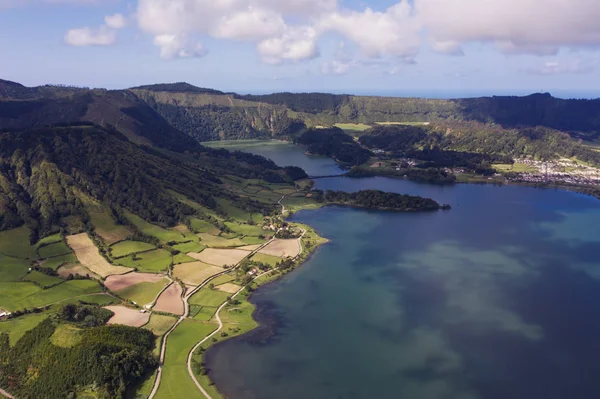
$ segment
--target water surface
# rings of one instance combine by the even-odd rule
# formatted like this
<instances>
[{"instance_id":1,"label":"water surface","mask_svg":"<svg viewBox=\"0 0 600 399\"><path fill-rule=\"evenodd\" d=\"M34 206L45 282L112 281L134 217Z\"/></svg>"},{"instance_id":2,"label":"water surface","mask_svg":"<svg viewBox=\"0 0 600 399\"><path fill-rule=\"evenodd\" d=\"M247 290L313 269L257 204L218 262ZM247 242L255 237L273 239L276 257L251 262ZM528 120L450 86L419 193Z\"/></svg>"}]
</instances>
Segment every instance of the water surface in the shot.
<instances>
[{"instance_id":1,"label":"water surface","mask_svg":"<svg viewBox=\"0 0 600 399\"><path fill-rule=\"evenodd\" d=\"M229 340L209 351L207 359L214 380L227 397L237 399L324 398L489 399L590 399L600 397L597 377L600 373L600 262L600 202L594 198L564 191L514 186L501 187L472 185L438 186L384 178L355 179L333 178L318 180L318 187L351 191L372 188L426 196L453 205L452 211L417 214L386 213L335 207L299 212L293 219L311 225L332 242L321 247L302 267L275 283L261 288L252 298L259 308L256 315L264 326L238 339Z\"/></svg>"}]
</instances>

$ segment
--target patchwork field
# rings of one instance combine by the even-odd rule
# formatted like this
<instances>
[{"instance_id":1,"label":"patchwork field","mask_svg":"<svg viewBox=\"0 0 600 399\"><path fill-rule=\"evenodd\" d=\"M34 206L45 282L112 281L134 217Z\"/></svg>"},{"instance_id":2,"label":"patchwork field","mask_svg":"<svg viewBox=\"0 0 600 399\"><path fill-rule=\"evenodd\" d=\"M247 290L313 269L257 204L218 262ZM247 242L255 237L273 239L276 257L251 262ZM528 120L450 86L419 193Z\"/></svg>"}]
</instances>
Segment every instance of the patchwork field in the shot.
<instances>
[{"instance_id":1,"label":"patchwork field","mask_svg":"<svg viewBox=\"0 0 600 399\"><path fill-rule=\"evenodd\" d=\"M215 235L219 233L219 229L210 223L206 221L195 218L190 219L190 224L194 231L198 233L207 233Z\"/></svg>"},{"instance_id":2,"label":"patchwork field","mask_svg":"<svg viewBox=\"0 0 600 399\"><path fill-rule=\"evenodd\" d=\"M236 248L238 249L248 251L253 251L259 248L260 248L261 244L256 244L252 245L247 245L240 247Z\"/></svg>"},{"instance_id":3,"label":"patchwork field","mask_svg":"<svg viewBox=\"0 0 600 399\"><path fill-rule=\"evenodd\" d=\"M231 266L235 265L249 255L249 252L237 249L222 249L208 248L203 251L199 253L189 255L202 262L222 267L227 265Z\"/></svg>"},{"instance_id":4,"label":"patchwork field","mask_svg":"<svg viewBox=\"0 0 600 399\"><path fill-rule=\"evenodd\" d=\"M80 297L89 294L101 292L101 288L98 282L90 280L74 280L65 282L48 289L43 290L32 283L28 282L0 282L0 308L12 311L28 308L37 308L52 304L59 303L71 298Z\"/></svg>"},{"instance_id":5,"label":"patchwork field","mask_svg":"<svg viewBox=\"0 0 600 399\"><path fill-rule=\"evenodd\" d=\"M223 292L231 294L234 294L239 291L242 287L238 285L231 283L226 283L215 287L215 289L216 289Z\"/></svg>"},{"instance_id":6,"label":"patchwork field","mask_svg":"<svg viewBox=\"0 0 600 399\"><path fill-rule=\"evenodd\" d=\"M169 316L162 315L156 314L151 314L149 322L142 327L153 332L157 336L161 336L165 334L176 322L177 318Z\"/></svg>"},{"instance_id":7,"label":"patchwork field","mask_svg":"<svg viewBox=\"0 0 600 399\"><path fill-rule=\"evenodd\" d=\"M104 308L111 310L115 315L109 320L107 324L117 324L130 326L135 327L141 327L149 321L150 317L150 313L143 313L138 310L121 306L107 306Z\"/></svg>"},{"instance_id":8,"label":"patchwork field","mask_svg":"<svg viewBox=\"0 0 600 399\"><path fill-rule=\"evenodd\" d=\"M72 252L70 248L62 241L60 241L55 243L38 247L38 253L39 257L43 259L55 257L57 256L71 254Z\"/></svg>"},{"instance_id":9,"label":"patchwork field","mask_svg":"<svg viewBox=\"0 0 600 399\"><path fill-rule=\"evenodd\" d=\"M292 258L300 254L300 246L297 239L276 239L259 251L259 253L279 257L292 257Z\"/></svg>"},{"instance_id":10,"label":"patchwork field","mask_svg":"<svg viewBox=\"0 0 600 399\"><path fill-rule=\"evenodd\" d=\"M205 399L204 395L199 391L188 374L187 367L187 357L188 353L202 337L206 336L216 329L216 325L189 320L185 320L169 335L166 347L166 353L161 382L155 398L160 399L185 398L188 399Z\"/></svg>"},{"instance_id":11,"label":"patchwork field","mask_svg":"<svg viewBox=\"0 0 600 399\"><path fill-rule=\"evenodd\" d=\"M105 280L104 284L109 290L114 291L118 291L143 282L156 283L161 281L166 277L162 274L141 273L135 272L122 275L116 275L110 276Z\"/></svg>"},{"instance_id":12,"label":"patchwork field","mask_svg":"<svg viewBox=\"0 0 600 399\"><path fill-rule=\"evenodd\" d=\"M141 271L152 272L157 272L166 271L169 266L172 262L176 264L178 263L191 262L195 260L182 253L174 256L168 250L162 249L157 249L135 255L135 259L130 256L121 258L116 261L120 264L127 267L136 268Z\"/></svg>"},{"instance_id":13,"label":"patchwork field","mask_svg":"<svg viewBox=\"0 0 600 399\"><path fill-rule=\"evenodd\" d=\"M57 277L52 276L36 271L32 271L27 274L22 280L32 282L34 283L42 288L50 288L65 281Z\"/></svg>"},{"instance_id":14,"label":"patchwork field","mask_svg":"<svg viewBox=\"0 0 600 399\"><path fill-rule=\"evenodd\" d=\"M47 259L42 262L42 266L51 268L55 270L61 266L65 264L72 263L76 263L78 258L72 253L68 254L54 257Z\"/></svg>"},{"instance_id":15,"label":"patchwork field","mask_svg":"<svg viewBox=\"0 0 600 399\"><path fill-rule=\"evenodd\" d=\"M92 271L102 277L106 277L115 274L123 274L133 270L126 267L111 265L105 258L101 256L98 249L86 233L82 233L67 237L67 242L74 252L79 262Z\"/></svg>"},{"instance_id":16,"label":"patchwork field","mask_svg":"<svg viewBox=\"0 0 600 399\"><path fill-rule=\"evenodd\" d=\"M277 256L269 255L262 253L259 252L254 255L250 258L253 261L260 262L268 265L272 267L275 267L277 263L282 261L282 258Z\"/></svg>"},{"instance_id":17,"label":"patchwork field","mask_svg":"<svg viewBox=\"0 0 600 399\"><path fill-rule=\"evenodd\" d=\"M153 310L170 313L178 315L183 315L184 311L184 305L182 297L183 291L182 286L178 283L172 283L159 297Z\"/></svg>"},{"instance_id":18,"label":"patchwork field","mask_svg":"<svg viewBox=\"0 0 600 399\"><path fill-rule=\"evenodd\" d=\"M192 262L190 263L176 265L173 270L173 276L178 278L186 284L197 286L204 282L204 281L210 277L223 272L223 268L200 262Z\"/></svg>"},{"instance_id":19,"label":"patchwork field","mask_svg":"<svg viewBox=\"0 0 600 399\"><path fill-rule=\"evenodd\" d=\"M89 270L80 264L79 263L73 264L68 263L58 269L57 272L60 277L67 279L69 275L89 276L93 278L100 279L100 277Z\"/></svg>"},{"instance_id":20,"label":"patchwork field","mask_svg":"<svg viewBox=\"0 0 600 399\"><path fill-rule=\"evenodd\" d=\"M23 316L5 321L0 322L0 333L9 333L9 341L11 346L15 345L18 340L28 331L34 328L49 316L49 312L45 312L41 313L34 313Z\"/></svg>"},{"instance_id":21,"label":"patchwork field","mask_svg":"<svg viewBox=\"0 0 600 399\"><path fill-rule=\"evenodd\" d=\"M19 281L27 272L30 266L29 260L20 259L0 254L0 281Z\"/></svg>"},{"instance_id":22,"label":"patchwork field","mask_svg":"<svg viewBox=\"0 0 600 399\"><path fill-rule=\"evenodd\" d=\"M118 258L132 254L151 250L155 248L155 246L151 244L143 242L133 241L121 241L109 247L111 248L111 254L113 258Z\"/></svg>"},{"instance_id":23,"label":"patchwork field","mask_svg":"<svg viewBox=\"0 0 600 399\"><path fill-rule=\"evenodd\" d=\"M236 233L241 234L247 236L256 236L263 235L268 233L267 231L263 230L261 226L235 223L227 222L224 224L231 230Z\"/></svg>"},{"instance_id":24,"label":"patchwork field","mask_svg":"<svg viewBox=\"0 0 600 399\"><path fill-rule=\"evenodd\" d=\"M154 237L166 243L171 242L183 242L190 241L189 234L184 234L178 231L174 230L168 230L152 224L147 222L141 218L131 213L126 211L125 215L136 227L139 230L143 233Z\"/></svg>"},{"instance_id":25,"label":"patchwork field","mask_svg":"<svg viewBox=\"0 0 600 399\"><path fill-rule=\"evenodd\" d=\"M225 302L230 295L229 293L207 287L203 287L189 299L189 304L194 305L215 308L219 307L223 302Z\"/></svg>"},{"instance_id":26,"label":"patchwork field","mask_svg":"<svg viewBox=\"0 0 600 399\"><path fill-rule=\"evenodd\" d=\"M200 239L201 244L210 247L223 247L221 248L230 247L237 247L246 245L246 243L239 238L234 238L228 239L220 236L216 236L206 233L201 233L197 235Z\"/></svg>"},{"instance_id":27,"label":"patchwork field","mask_svg":"<svg viewBox=\"0 0 600 399\"><path fill-rule=\"evenodd\" d=\"M91 221L95 228L95 231L107 245L111 245L116 242L124 240L132 234L126 226L118 225L108 211L100 207L88 207L87 210L90 217Z\"/></svg>"},{"instance_id":28,"label":"patchwork field","mask_svg":"<svg viewBox=\"0 0 600 399\"><path fill-rule=\"evenodd\" d=\"M29 229L23 226L16 229L8 230L0 232L0 254L22 259L32 259L36 258L35 248L30 245L29 240L29 236L30 232Z\"/></svg>"},{"instance_id":29,"label":"patchwork field","mask_svg":"<svg viewBox=\"0 0 600 399\"><path fill-rule=\"evenodd\" d=\"M357 124L353 123L336 123L334 126L339 128L343 130L358 131L364 131L370 129L372 126L360 123Z\"/></svg>"},{"instance_id":30,"label":"patchwork field","mask_svg":"<svg viewBox=\"0 0 600 399\"><path fill-rule=\"evenodd\" d=\"M200 252L206 248L207 247L203 245L196 241L191 241L193 242L178 244L173 246L173 249L180 251L182 253L186 254L190 252Z\"/></svg>"}]
</instances>

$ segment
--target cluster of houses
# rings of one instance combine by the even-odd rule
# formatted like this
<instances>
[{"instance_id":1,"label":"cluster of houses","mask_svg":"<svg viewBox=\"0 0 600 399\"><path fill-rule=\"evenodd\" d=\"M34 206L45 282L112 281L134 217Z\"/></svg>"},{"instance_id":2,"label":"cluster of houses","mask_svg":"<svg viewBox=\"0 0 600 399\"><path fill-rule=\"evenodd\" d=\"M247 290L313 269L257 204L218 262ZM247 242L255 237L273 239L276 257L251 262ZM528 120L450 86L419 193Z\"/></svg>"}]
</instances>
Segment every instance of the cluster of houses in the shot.
<instances>
[{"instance_id":1,"label":"cluster of houses","mask_svg":"<svg viewBox=\"0 0 600 399\"><path fill-rule=\"evenodd\" d=\"M539 161L528 159L517 159L514 163L523 164L537 168L537 172L522 173L518 178L510 179L521 181L537 183L546 182L561 183L583 185L596 185L600 184L600 169L595 168L579 164L571 159L562 159L546 162Z\"/></svg>"}]
</instances>

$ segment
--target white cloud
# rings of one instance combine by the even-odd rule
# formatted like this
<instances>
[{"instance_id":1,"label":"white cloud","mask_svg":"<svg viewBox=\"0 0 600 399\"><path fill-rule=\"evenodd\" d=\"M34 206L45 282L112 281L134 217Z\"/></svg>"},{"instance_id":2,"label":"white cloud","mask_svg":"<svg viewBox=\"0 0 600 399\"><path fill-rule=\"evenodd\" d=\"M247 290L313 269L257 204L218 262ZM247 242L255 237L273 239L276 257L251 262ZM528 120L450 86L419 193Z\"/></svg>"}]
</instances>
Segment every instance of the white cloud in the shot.
<instances>
[{"instance_id":1,"label":"white cloud","mask_svg":"<svg viewBox=\"0 0 600 399\"><path fill-rule=\"evenodd\" d=\"M206 55L207 51L201 43L193 40L185 35L170 35L159 35L154 38L154 44L160 48L160 57L166 60L170 60L180 58L186 58L201 57Z\"/></svg>"},{"instance_id":2,"label":"white cloud","mask_svg":"<svg viewBox=\"0 0 600 399\"><path fill-rule=\"evenodd\" d=\"M316 42L317 38L317 34L314 28L306 27L293 28L288 28L284 34L278 37L267 39L260 42L257 46L258 51L264 62L271 64L280 64L286 61L296 62L315 58L320 54Z\"/></svg>"},{"instance_id":3,"label":"white cloud","mask_svg":"<svg viewBox=\"0 0 600 399\"><path fill-rule=\"evenodd\" d=\"M591 73L598 65L598 60L564 60L562 61L545 61L542 65L531 68L524 69L524 71L531 74L544 75L569 74L574 74Z\"/></svg>"},{"instance_id":4,"label":"white cloud","mask_svg":"<svg viewBox=\"0 0 600 399\"><path fill-rule=\"evenodd\" d=\"M451 1L445 0L415 0L416 13L428 32L435 40L460 42L484 42L499 43L501 50L506 49L519 53L547 54L557 47L600 46L600 8L597 0L460 0Z\"/></svg>"},{"instance_id":5,"label":"white cloud","mask_svg":"<svg viewBox=\"0 0 600 399\"><path fill-rule=\"evenodd\" d=\"M103 27L96 29L92 29L88 27L84 28L76 29L72 29L67 32L64 39L67 44L78 47L89 46L108 46L113 44L116 40L116 31Z\"/></svg>"},{"instance_id":6,"label":"white cloud","mask_svg":"<svg viewBox=\"0 0 600 399\"><path fill-rule=\"evenodd\" d=\"M286 26L283 17L279 14L270 10L252 8L234 14L221 17L216 23L214 28L210 32L214 37L221 38L239 39L248 40L256 40L281 34L285 30Z\"/></svg>"},{"instance_id":7,"label":"white cloud","mask_svg":"<svg viewBox=\"0 0 600 399\"><path fill-rule=\"evenodd\" d=\"M121 14L117 13L117 14L106 16L104 20L105 20L105 25L110 28L115 29L121 29L125 27L127 23L127 21L125 17Z\"/></svg>"},{"instance_id":8,"label":"white cloud","mask_svg":"<svg viewBox=\"0 0 600 399\"><path fill-rule=\"evenodd\" d=\"M349 62L344 62L336 60L332 60L324 63L321 68L321 72L326 75L343 75L347 73L350 69L353 63Z\"/></svg>"}]
</instances>

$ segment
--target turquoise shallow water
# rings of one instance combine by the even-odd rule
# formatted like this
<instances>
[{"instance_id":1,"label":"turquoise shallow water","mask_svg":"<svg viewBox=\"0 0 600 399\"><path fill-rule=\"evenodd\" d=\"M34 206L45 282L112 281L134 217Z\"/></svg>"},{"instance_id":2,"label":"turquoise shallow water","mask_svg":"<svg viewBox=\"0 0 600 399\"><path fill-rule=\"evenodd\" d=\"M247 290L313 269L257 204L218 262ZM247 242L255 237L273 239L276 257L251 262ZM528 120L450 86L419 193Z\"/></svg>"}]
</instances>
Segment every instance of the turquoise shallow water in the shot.
<instances>
[{"instance_id":1,"label":"turquoise shallow water","mask_svg":"<svg viewBox=\"0 0 600 399\"><path fill-rule=\"evenodd\" d=\"M480 398L502 399L599 398L600 312L600 201L570 192L513 186L501 187L469 185L435 186L382 178L360 179L335 178L318 180L319 187L351 191L372 188L427 196L452 205L452 211L422 214L385 213L335 207L297 213L293 218L314 227L332 242L321 247L301 268L276 283L263 287L252 297L258 308L256 316L263 324L262 328L213 348L207 358L212 377L228 398L423 398L427 399Z\"/></svg>"}]
</instances>

